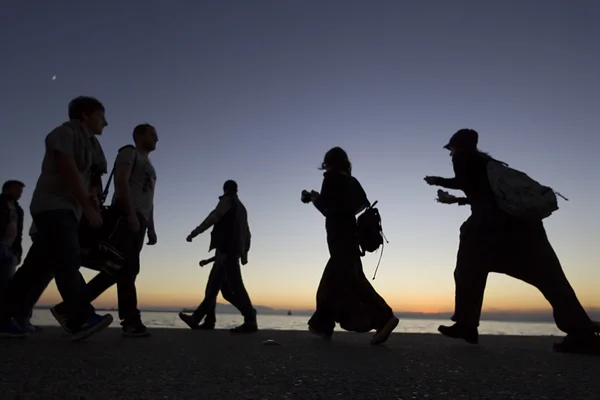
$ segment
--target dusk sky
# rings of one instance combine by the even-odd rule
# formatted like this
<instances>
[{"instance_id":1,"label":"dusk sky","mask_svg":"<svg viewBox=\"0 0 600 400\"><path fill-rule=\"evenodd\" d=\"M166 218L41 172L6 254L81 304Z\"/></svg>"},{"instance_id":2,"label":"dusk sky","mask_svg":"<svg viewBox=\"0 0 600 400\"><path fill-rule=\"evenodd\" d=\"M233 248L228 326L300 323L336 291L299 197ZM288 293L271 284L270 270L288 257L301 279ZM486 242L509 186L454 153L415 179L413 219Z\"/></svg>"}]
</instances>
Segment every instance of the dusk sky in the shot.
<instances>
[{"instance_id":1,"label":"dusk sky","mask_svg":"<svg viewBox=\"0 0 600 400\"><path fill-rule=\"evenodd\" d=\"M30 228L29 203L40 170L45 135L67 119L67 102L79 95L95 96L105 104L108 125L100 139L111 166L118 148L131 142L133 126L146 121L156 126L161 141L151 157L158 175L154 208L159 244L144 248L138 286L141 306L196 306L202 299L210 267L198 268L198 260L210 257L208 231L190 244L184 239L216 205L225 179L237 180L241 199L247 207L253 239L248 264L242 270L253 303L283 309L313 308L318 281L328 258L323 217L312 207L300 202L301 189L319 189L323 175L317 169L327 149L341 145L350 155L355 176L361 181L371 201L378 200L388 243L374 285L397 311L447 311L453 309L454 291L453 273L460 225L469 215L468 208L435 203L436 188L425 185L424 175L453 176L450 157L442 147L458 128L473 128L480 132L480 147L571 199L545 222L549 237L579 298L587 308L600 307L600 160L600 1L425 1L379 0L307 1L262 0L85 2L70 0L52 1L0 1L0 106L1 114L0 179L20 179L27 184L22 201ZM495 274L489 277L485 309L545 309L549 307L537 290L511 278ZM366 275L371 277L380 255L373 253L362 259ZM109 291L95 304L116 306L116 290ZM59 300L54 283L41 300L46 305Z\"/></svg>"}]
</instances>

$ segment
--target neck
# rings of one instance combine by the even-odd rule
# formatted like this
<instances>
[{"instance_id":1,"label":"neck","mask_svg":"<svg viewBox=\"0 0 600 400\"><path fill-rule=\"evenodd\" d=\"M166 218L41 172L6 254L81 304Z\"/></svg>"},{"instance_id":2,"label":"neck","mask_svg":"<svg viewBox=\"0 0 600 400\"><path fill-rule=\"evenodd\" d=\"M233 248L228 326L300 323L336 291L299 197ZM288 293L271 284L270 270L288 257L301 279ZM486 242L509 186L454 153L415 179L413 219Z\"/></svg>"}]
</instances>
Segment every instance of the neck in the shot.
<instances>
[{"instance_id":1,"label":"neck","mask_svg":"<svg viewBox=\"0 0 600 400\"><path fill-rule=\"evenodd\" d=\"M136 150L141 154L147 156L149 155L150 151L147 150L141 147L142 146L135 145Z\"/></svg>"},{"instance_id":2,"label":"neck","mask_svg":"<svg viewBox=\"0 0 600 400\"><path fill-rule=\"evenodd\" d=\"M88 128L85 124L80 121L79 121L81 124L83 130L87 137L93 137L94 135Z\"/></svg>"}]
</instances>

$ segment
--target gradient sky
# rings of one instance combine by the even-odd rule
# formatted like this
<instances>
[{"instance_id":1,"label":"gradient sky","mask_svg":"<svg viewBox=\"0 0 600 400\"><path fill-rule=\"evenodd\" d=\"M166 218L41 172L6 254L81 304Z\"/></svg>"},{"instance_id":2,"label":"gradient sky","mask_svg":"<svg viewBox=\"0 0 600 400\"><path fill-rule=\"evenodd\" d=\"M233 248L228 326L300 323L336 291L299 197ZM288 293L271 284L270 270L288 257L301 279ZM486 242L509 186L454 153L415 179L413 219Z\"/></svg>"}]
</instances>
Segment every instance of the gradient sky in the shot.
<instances>
[{"instance_id":1,"label":"gradient sky","mask_svg":"<svg viewBox=\"0 0 600 400\"><path fill-rule=\"evenodd\" d=\"M86 2L63 0L56 2L0 0L0 41L1 179L20 179L28 184L21 204L27 209L40 169L45 134L67 119L67 102L77 95L93 95L105 103L109 125L100 139L111 165L118 148L131 142L132 128L141 121L156 125L161 142L152 157L158 175L155 208L159 245L144 248L138 290L142 306L192 306L201 302L209 269L199 269L197 260L208 257L209 232L189 244L184 238L216 205L224 180L236 179L249 215L254 244L243 276L254 303L279 308L312 308L319 278L328 257L323 217L312 207L300 203L301 189L320 189L322 174L316 169L328 148L338 145L346 149L371 201L378 200L388 240L375 286L397 311L445 311L453 309L453 270L460 226L470 209L434 203L436 189L422 182L425 174L452 176L451 159L442 147L456 129L470 127L480 131L480 147L570 198L546 223L549 236L578 295L586 307L600 307L600 220L598 183L600 136L600 1L353 1L220 0L216 1ZM548 306L538 291L509 277L491 275L484 305L488 309L540 309ZM366 275L371 276L379 255L363 258ZM99 300L99 305L116 305L116 294L112 289ZM53 283L41 302L55 302L58 297Z\"/></svg>"}]
</instances>

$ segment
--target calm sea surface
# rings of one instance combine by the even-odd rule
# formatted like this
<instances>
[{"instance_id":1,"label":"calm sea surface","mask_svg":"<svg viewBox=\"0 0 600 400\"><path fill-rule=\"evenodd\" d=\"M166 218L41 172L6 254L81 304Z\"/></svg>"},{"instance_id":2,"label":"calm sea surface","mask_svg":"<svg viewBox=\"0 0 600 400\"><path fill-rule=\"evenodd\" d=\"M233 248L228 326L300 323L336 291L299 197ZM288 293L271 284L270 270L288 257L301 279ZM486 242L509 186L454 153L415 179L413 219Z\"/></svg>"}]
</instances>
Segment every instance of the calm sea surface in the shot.
<instances>
[{"instance_id":1,"label":"calm sea surface","mask_svg":"<svg viewBox=\"0 0 600 400\"><path fill-rule=\"evenodd\" d=\"M482 321L479 330L480 334L511 335L542 336L563 335L554 324L546 323L505 322L487 321ZM266 315L259 315L259 328L264 329L291 330L307 330L308 316ZM143 322L150 328L173 328L178 329L183 328L188 329L186 325L179 319L176 312L142 312ZM429 333L437 333L437 327L441 324L451 324L450 320L422 319L401 319L400 323L394 332ZM58 325L49 310L35 309L32 323L44 326L54 326ZM231 314L217 314L217 328L230 328L240 324L242 320L242 316ZM112 326L119 326L117 312L111 312L115 319ZM104 314L103 310L98 312Z\"/></svg>"}]
</instances>

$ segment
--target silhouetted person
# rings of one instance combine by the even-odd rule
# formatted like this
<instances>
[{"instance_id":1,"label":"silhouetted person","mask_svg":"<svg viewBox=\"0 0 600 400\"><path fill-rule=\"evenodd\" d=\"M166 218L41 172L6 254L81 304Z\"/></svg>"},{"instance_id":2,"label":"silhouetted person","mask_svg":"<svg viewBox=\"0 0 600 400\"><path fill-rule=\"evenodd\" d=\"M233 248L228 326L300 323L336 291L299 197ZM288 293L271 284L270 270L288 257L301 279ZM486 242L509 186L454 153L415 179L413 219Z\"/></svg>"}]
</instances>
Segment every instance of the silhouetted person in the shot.
<instances>
[{"instance_id":1,"label":"silhouetted person","mask_svg":"<svg viewBox=\"0 0 600 400\"><path fill-rule=\"evenodd\" d=\"M37 231L34 223L32 223L29 232L32 244L23 262L22 267L18 269L13 277L13 281L11 287L13 291L25 293L19 309L15 309L13 318L17 324L27 332L34 332L40 329L30 323L34 307L49 284L54 278L54 274L51 269L43 268L37 268L38 273L34 276L28 276L28 271L31 271L32 263L42 263L46 262L44 256L39 250L39 245L36 244ZM102 175L106 174L107 170L107 162L101 145L95 136L91 136L90 141L92 153L92 164L89 171L89 186L90 200L94 207L99 210L99 206L102 201ZM85 286L85 280L80 276L80 284ZM69 113L75 112L76 108L70 107ZM63 328L68 329L63 320L62 323ZM78 102L75 102L71 104L78 107ZM86 219L81 219L80 224Z\"/></svg>"},{"instance_id":2,"label":"silhouetted person","mask_svg":"<svg viewBox=\"0 0 600 400\"><path fill-rule=\"evenodd\" d=\"M232 304L238 308L244 317L244 324L230 330L233 333L249 333L257 331L256 312L253 307L242 278L240 264L240 257L243 266L247 263L247 256L250 249L251 235L248 223L246 208L238 197L238 187L235 181L229 180L224 183L223 190L224 194L219 199L218 205L199 226L192 231L186 240L190 242L197 236L213 226L209 250L216 249L215 255L216 259L208 281L204 300L191 316L180 312L179 316L191 329L197 329L200 322L205 315L215 310L217 293L227 284L235 300Z\"/></svg>"},{"instance_id":3,"label":"silhouetted person","mask_svg":"<svg viewBox=\"0 0 600 400\"><path fill-rule=\"evenodd\" d=\"M93 163L94 136L102 134L103 129L107 125L104 106L97 100L89 97L78 97L69 104L69 121L56 128L45 137L45 153L39 178L31 200L30 211L38 233L36 251L40 251L40 259L45 259L45 263L32 263L27 270L22 272L24 278L21 282L26 288L36 284L36 276L54 274L59 291L65 303L67 317L67 332L72 334L73 339L83 339L109 326L113 317L109 315L100 316L86 299L84 293L83 279L79 271L80 263L80 250L78 232L79 220L83 215L92 227L102 226L102 217L90 191L91 168ZM28 301L29 291L14 290L14 278L8 288L10 301L5 301L0 307L0 336L24 336L25 332L13 319Z\"/></svg>"},{"instance_id":4,"label":"silhouetted person","mask_svg":"<svg viewBox=\"0 0 600 400\"><path fill-rule=\"evenodd\" d=\"M149 158L149 154L155 150L158 140L156 129L147 123L134 127L133 136L135 145L122 148L115 161L115 192L112 200L111 211L121 222L117 226L125 231L116 234L125 260L123 267L118 272L110 273L103 271L98 274L87 284L88 300L93 301L113 285L117 283L119 317L121 321L123 336L141 337L149 335L146 327L141 320L140 312L137 307L137 292L135 282L140 270L140 255L147 232L149 246L158 242L154 224L154 193L156 181L156 171ZM62 302L52 309L53 315L61 322L64 317Z\"/></svg>"},{"instance_id":5,"label":"silhouetted person","mask_svg":"<svg viewBox=\"0 0 600 400\"><path fill-rule=\"evenodd\" d=\"M338 317L342 311L343 302L349 295L359 300L367 310L373 324L376 328L376 333L371 340L372 344L384 343L400 321L394 316L392 310L382 297L378 294L364 275L357 233L357 224L356 215L368 207L370 203L359 181L351 175L352 167L345 151L337 146L326 152L321 168L325 172L320 194L314 191L307 195L303 192L303 202L312 201L314 205L326 218L327 241L330 255L317 291L316 310L308 323L311 332L327 339L331 338Z\"/></svg>"},{"instance_id":6,"label":"silhouetted person","mask_svg":"<svg viewBox=\"0 0 600 400\"><path fill-rule=\"evenodd\" d=\"M20 264L23 251L22 246L22 237L24 213L18 202L22 195L24 185L21 181L9 180L2 185L2 192L0 195L0 296L2 296L16 270L17 265Z\"/></svg>"},{"instance_id":7,"label":"silhouetted person","mask_svg":"<svg viewBox=\"0 0 600 400\"><path fill-rule=\"evenodd\" d=\"M488 177L487 166L494 159L477 149L478 135L475 130L463 129L455 133L445 148L451 152L455 178L425 177L426 183L463 191L466 198L442 195L439 201L446 203L469 204L473 213L461 227L459 247L454 275L456 287L454 326L439 326L439 331L446 336L463 339L472 344L478 343L478 329L487 277L490 272L503 273L528 283L539 289L552 306L557 327L568 334L563 341L554 346L556 351L578 353L592 353L600 351L600 338L594 333L595 327L578 300L563 271L560 263L548 239L542 222L509 215L499 207Z\"/></svg>"}]
</instances>

